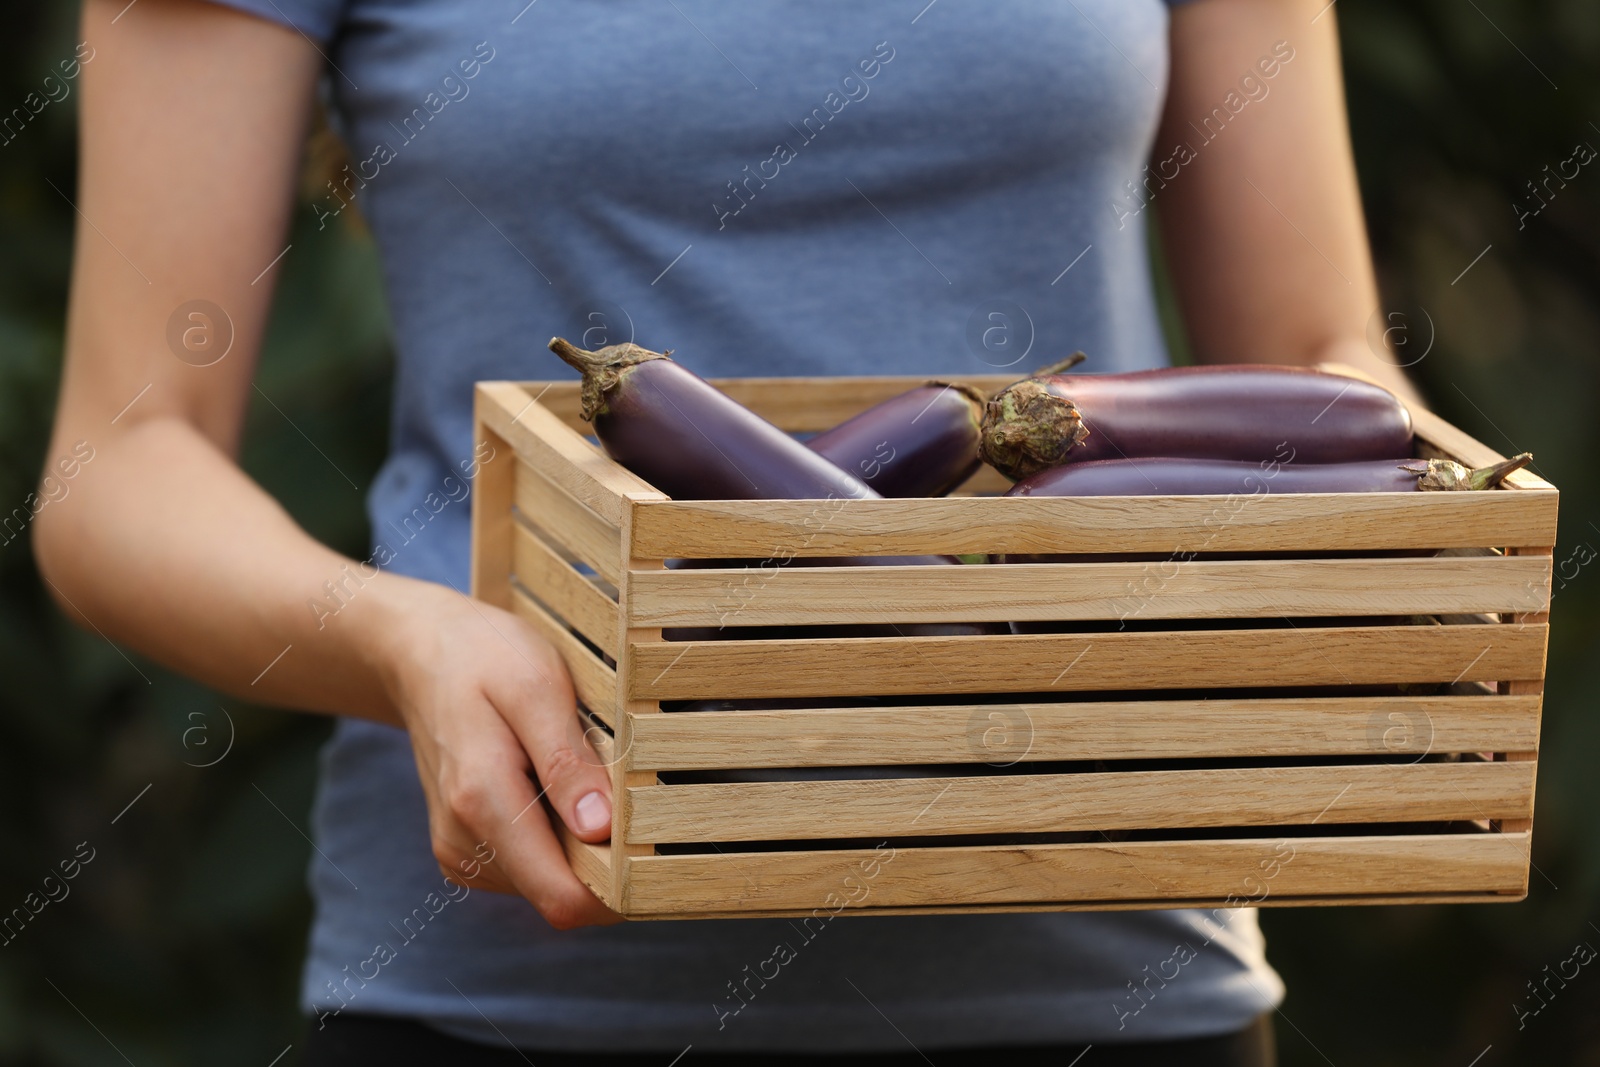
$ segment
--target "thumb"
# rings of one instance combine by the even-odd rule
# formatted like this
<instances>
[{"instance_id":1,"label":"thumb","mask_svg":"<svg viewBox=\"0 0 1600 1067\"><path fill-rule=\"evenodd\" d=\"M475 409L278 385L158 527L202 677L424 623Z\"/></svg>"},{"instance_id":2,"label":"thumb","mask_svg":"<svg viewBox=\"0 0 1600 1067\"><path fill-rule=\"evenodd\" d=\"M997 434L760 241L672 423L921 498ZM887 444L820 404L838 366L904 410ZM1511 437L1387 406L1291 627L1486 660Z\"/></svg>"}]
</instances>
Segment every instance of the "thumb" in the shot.
<instances>
[{"instance_id":1,"label":"thumb","mask_svg":"<svg viewBox=\"0 0 1600 1067\"><path fill-rule=\"evenodd\" d=\"M569 702L542 702L508 718L533 763L540 789L559 819L582 840L595 844L610 838L612 819L610 736L581 717L574 703Z\"/></svg>"}]
</instances>

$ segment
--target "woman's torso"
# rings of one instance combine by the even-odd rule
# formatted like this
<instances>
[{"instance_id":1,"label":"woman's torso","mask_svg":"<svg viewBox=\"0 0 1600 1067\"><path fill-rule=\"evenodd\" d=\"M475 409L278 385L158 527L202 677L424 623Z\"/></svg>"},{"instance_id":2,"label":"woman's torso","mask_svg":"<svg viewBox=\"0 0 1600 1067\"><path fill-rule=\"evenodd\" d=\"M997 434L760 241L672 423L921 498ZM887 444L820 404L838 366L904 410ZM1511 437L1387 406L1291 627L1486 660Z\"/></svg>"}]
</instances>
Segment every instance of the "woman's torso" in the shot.
<instances>
[{"instance_id":1,"label":"woman's torso","mask_svg":"<svg viewBox=\"0 0 1600 1067\"><path fill-rule=\"evenodd\" d=\"M1149 148L1166 84L1166 8L1156 0L714 3L709 0L460 0L226 0L276 19L286 13L324 44L360 207L381 248L399 358L390 458L368 498L376 545L388 569L467 588L468 516L460 474L472 459L471 394L475 379L570 378L543 342L559 333L592 347L627 339L675 354L704 376L1020 372L1082 347L1101 371L1159 366L1167 360L1152 300L1142 215L1129 195ZM1282 997L1251 912L846 918L808 940L786 921L655 923L553 933L524 901L479 893L443 905L419 788L403 732L345 720L324 753L311 882L318 905L303 995L308 1009L414 1014L459 1035L547 1048L888 1048L938 1045L1190 1036L1236 1029ZM732 993L782 942L796 957L748 1003ZM339 225L346 193L331 188L316 209L326 226Z\"/></svg>"}]
</instances>

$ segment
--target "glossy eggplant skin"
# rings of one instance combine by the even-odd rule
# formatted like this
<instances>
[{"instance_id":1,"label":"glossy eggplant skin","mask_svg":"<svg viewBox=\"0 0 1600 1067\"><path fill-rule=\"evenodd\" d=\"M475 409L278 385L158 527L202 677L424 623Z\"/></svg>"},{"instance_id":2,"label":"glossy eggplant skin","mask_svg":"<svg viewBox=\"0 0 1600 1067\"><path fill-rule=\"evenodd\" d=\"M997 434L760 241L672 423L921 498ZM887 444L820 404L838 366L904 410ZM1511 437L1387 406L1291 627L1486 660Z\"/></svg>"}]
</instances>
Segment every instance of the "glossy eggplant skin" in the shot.
<instances>
[{"instance_id":1,"label":"glossy eggplant skin","mask_svg":"<svg viewBox=\"0 0 1600 1067\"><path fill-rule=\"evenodd\" d=\"M1304 368L1252 365L1209 365L1101 375L1053 375L1016 382L991 401L985 416L983 456L1009 477L1024 478L1047 466L1120 458L1167 456L1260 461L1290 448L1301 463L1348 462L1414 454L1411 413L1394 393L1366 381Z\"/></svg>"},{"instance_id":2,"label":"glossy eggplant skin","mask_svg":"<svg viewBox=\"0 0 1600 1067\"><path fill-rule=\"evenodd\" d=\"M1335 463L1263 463L1220 459L1150 457L1073 463L1041 471L1011 487L1006 496L1265 495L1275 493L1410 492L1420 490L1419 461L1401 458Z\"/></svg>"},{"instance_id":3,"label":"glossy eggplant skin","mask_svg":"<svg viewBox=\"0 0 1600 1067\"><path fill-rule=\"evenodd\" d=\"M583 414L612 458L672 498L687 500L750 499L879 499L881 494L664 355L629 344L588 352L555 337L549 348L583 374ZM824 559L794 557L798 565L961 565L953 557L909 556ZM1004 632L992 624L949 623L887 627L887 635L942 636ZM732 636L721 628L683 627L663 630L666 640L711 640ZM880 636L879 631L868 626L839 628L838 636ZM679 563L684 566L739 566L735 563L706 560Z\"/></svg>"},{"instance_id":4,"label":"glossy eggplant skin","mask_svg":"<svg viewBox=\"0 0 1600 1067\"><path fill-rule=\"evenodd\" d=\"M770 499L873 499L880 495L861 481L748 409L667 356L631 345L618 345L590 353L553 338L550 348L584 374L584 411L608 455L670 497L685 500Z\"/></svg>"},{"instance_id":5,"label":"glossy eggplant skin","mask_svg":"<svg viewBox=\"0 0 1600 1067\"><path fill-rule=\"evenodd\" d=\"M979 456L980 424L987 398L973 388L953 383L929 382L882 402L806 442L809 448L863 481L882 496L894 498L943 496L966 480L982 462Z\"/></svg>"}]
</instances>

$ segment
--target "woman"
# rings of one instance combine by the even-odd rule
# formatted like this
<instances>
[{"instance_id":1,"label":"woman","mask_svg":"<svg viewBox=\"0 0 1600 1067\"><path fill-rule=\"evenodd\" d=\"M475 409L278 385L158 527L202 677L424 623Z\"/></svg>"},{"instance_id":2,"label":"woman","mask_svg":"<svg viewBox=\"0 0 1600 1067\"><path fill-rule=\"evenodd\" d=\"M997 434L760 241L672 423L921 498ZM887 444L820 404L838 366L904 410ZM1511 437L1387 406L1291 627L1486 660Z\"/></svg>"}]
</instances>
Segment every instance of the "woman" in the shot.
<instances>
[{"instance_id":1,"label":"woman","mask_svg":"<svg viewBox=\"0 0 1600 1067\"><path fill-rule=\"evenodd\" d=\"M87 0L78 233L65 376L52 456L84 438L97 448L68 506L40 514L39 560L67 612L224 693L342 717L323 758L311 879L317 906L303 988L312 1063L583 1062L631 1051L647 1062L786 1052L961 1060L963 1051L1065 1062L1093 1043L1093 1062L1271 1063L1270 1017L1282 996L1252 913L1165 912L853 919L832 928L752 999L731 999L734 980L789 929L769 920L618 925L568 868L549 819L596 843L610 832L610 780L576 727L572 690L559 656L514 616L465 598L468 525L472 381L565 374L539 342L560 332L590 347L630 339L670 347L702 375L990 372L1085 348L1101 371L1163 364L1144 229L1156 207L1192 347L1200 360L1354 364L1402 389L1403 381L1363 340L1377 302L1345 130L1333 16L1319 0L1099 0L913 4L352 0ZM399 355L392 451L367 501L382 553L361 569L307 537L236 465L235 456L315 87L323 74L352 161L314 206L323 227L358 200L381 248ZM233 340L221 355L204 345L226 321Z\"/></svg>"}]
</instances>

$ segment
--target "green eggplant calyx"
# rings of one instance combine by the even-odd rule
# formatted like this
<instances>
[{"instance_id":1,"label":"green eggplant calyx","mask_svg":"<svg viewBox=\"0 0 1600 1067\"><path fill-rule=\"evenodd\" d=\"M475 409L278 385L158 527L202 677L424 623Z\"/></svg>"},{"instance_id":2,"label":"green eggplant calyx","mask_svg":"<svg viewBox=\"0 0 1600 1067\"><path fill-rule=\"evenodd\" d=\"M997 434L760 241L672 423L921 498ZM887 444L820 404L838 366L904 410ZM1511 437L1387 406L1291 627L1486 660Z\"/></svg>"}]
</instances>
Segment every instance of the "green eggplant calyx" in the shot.
<instances>
[{"instance_id":1,"label":"green eggplant calyx","mask_svg":"<svg viewBox=\"0 0 1600 1067\"><path fill-rule=\"evenodd\" d=\"M581 349L562 338L557 337L550 340L548 348L581 374L581 418L592 422L597 415L606 413L608 396L621 382L624 373L630 368L649 361L669 358L670 350L664 353L653 351L631 343L608 346L597 351Z\"/></svg>"},{"instance_id":2,"label":"green eggplant calyx","mask_svg":"<svg viewBox=\"0 0 1600 1067\"><path fill-rule=\"evenodd\" d=\"M1027 378L1006 388L987 403L981 427L980 446L983 459L1013 481L1020 480L1040 471L1064 463L1071 449L1088 437L1089 431L1071 400L1054 394L1044 382Z\"/></svg>"},{"instance_id":3,"label":"green eggplant calyx","mask_svg":"<svg viewBox=\"0 0 1600 1067\"><path fill-rule=\"evenodd\" d=\"M1400 469L1415 472L1419 477L1418 488L1424 491L1480 491L1496 487L1510 474L1531 462L1532 454L1524 452L1499 463L1471 470L1460 463L1448 460L1433 459L1400 465Z\"/></svg>"}]
</instances>

